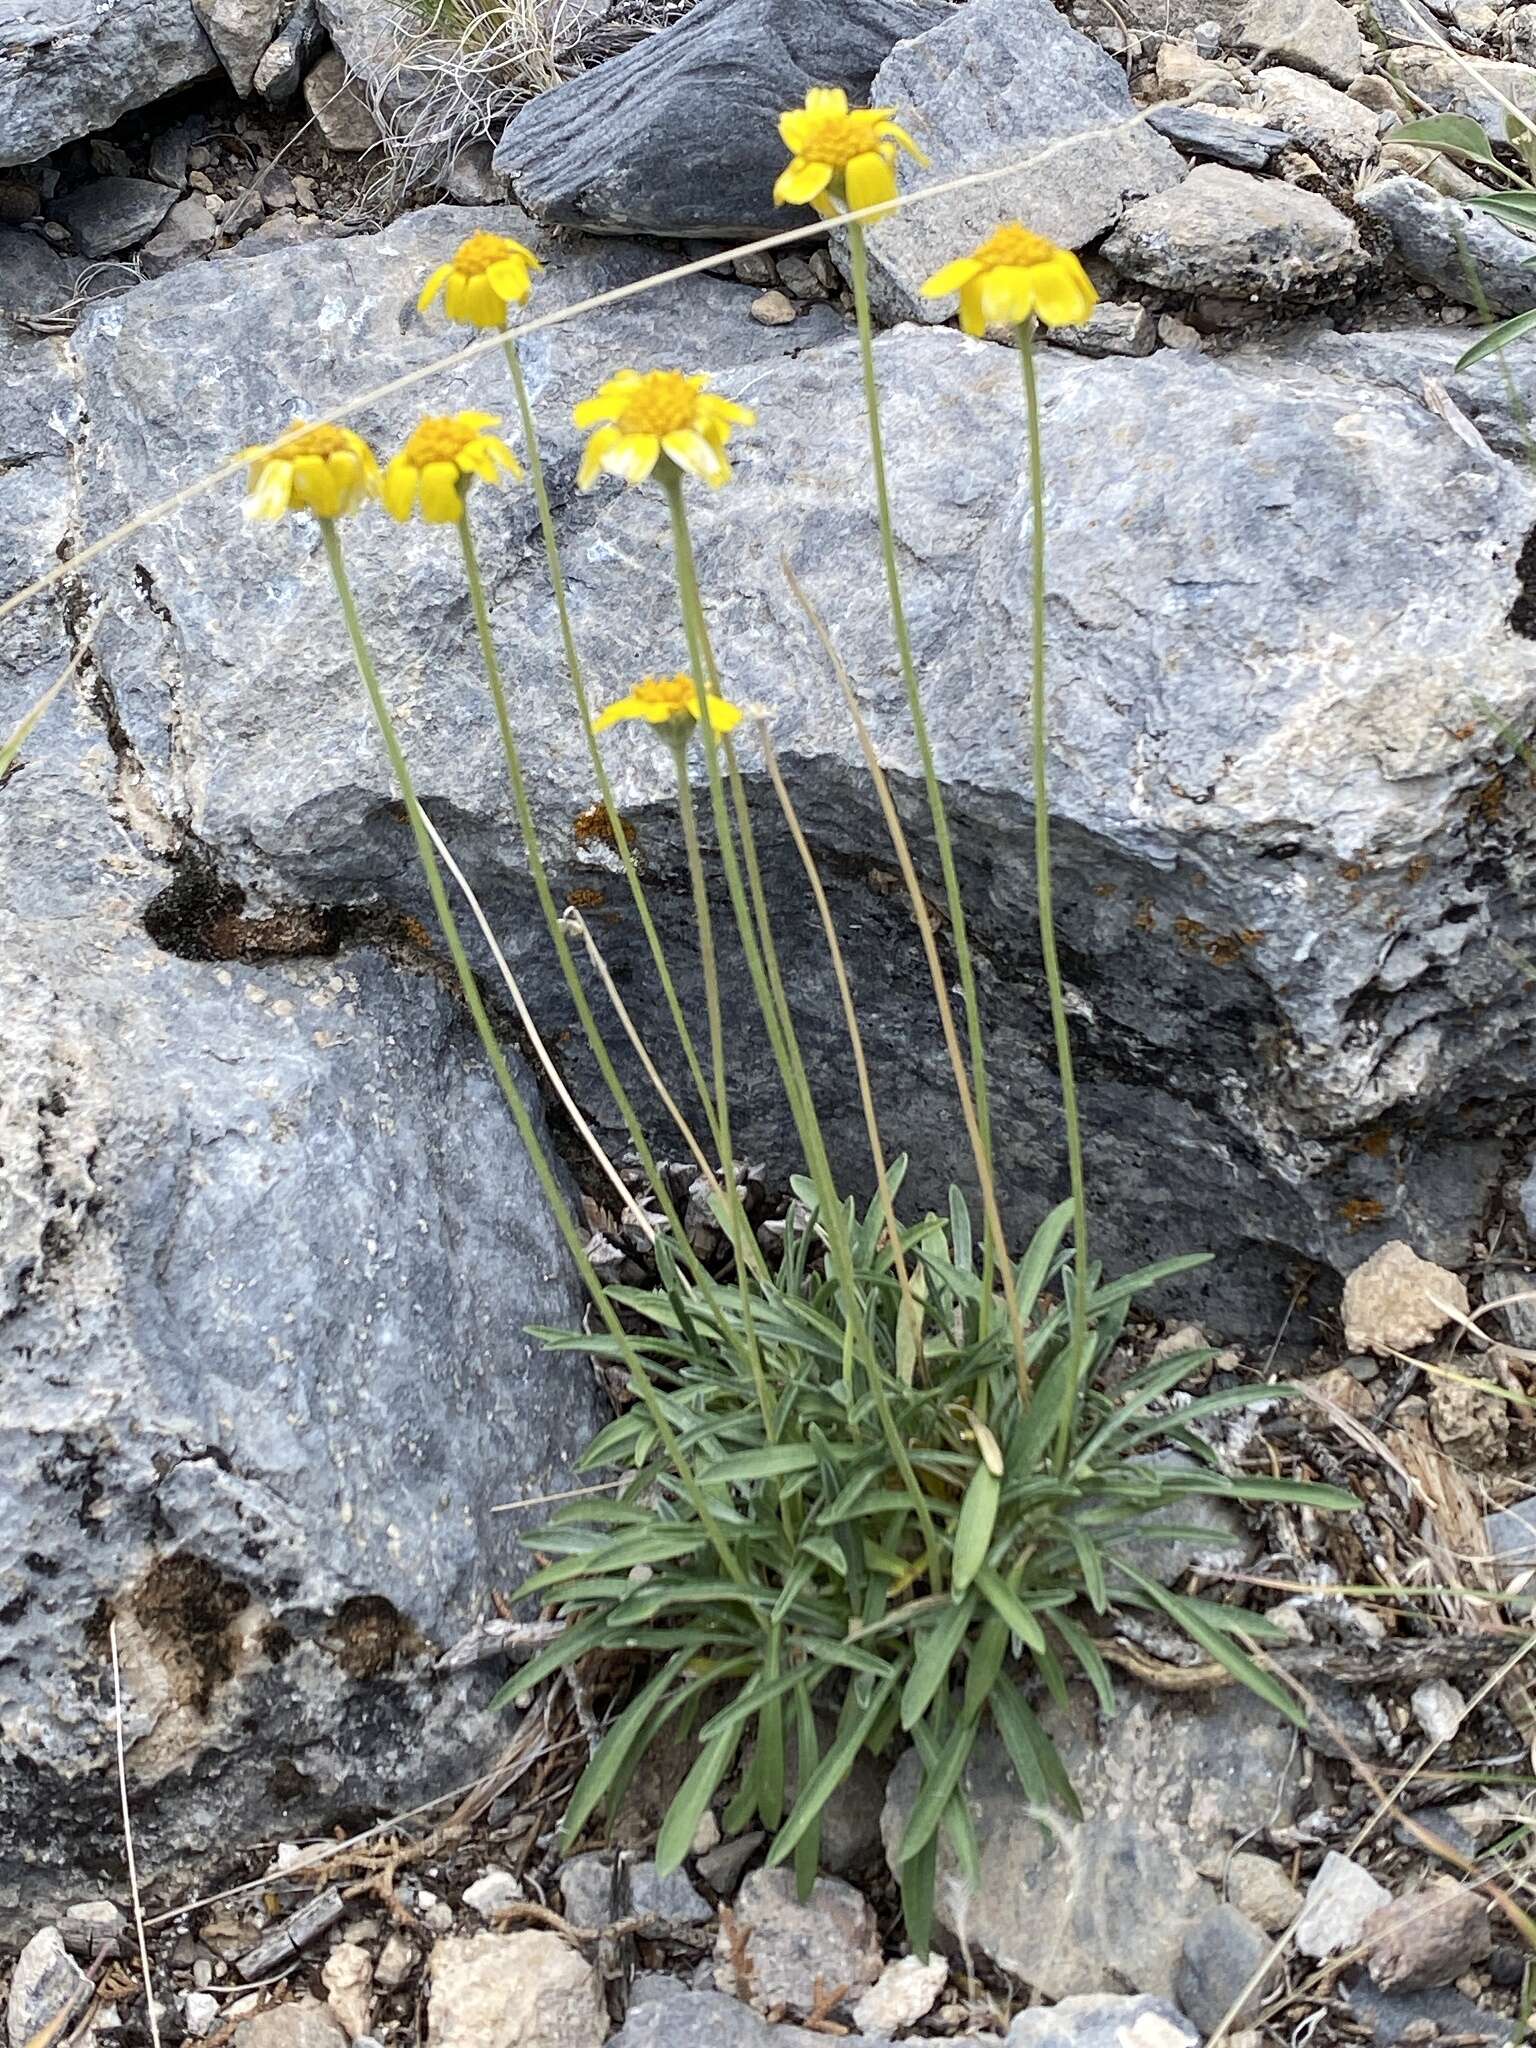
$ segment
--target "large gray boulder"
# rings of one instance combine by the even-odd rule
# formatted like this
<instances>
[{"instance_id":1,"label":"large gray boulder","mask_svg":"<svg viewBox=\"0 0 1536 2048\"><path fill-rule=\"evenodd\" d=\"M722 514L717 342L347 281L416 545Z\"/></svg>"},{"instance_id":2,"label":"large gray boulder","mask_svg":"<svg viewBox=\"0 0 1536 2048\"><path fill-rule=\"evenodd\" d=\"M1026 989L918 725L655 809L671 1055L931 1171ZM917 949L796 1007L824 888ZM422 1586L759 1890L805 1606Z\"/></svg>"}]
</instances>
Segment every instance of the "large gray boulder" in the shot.
<instances>
[{"instance_id":1,"label":"large gray boulder","mask_svg":"<svg viewBox=\"0 0 1536 2048\"><path fill-rule=\"evenodd\" d=\"M1113 1267L1202 1246L1218 1257L1180 1296L1226 1330L1272 1328L1302 1262L1346 1269L1391 1235L1454 1265L1502 1169L1507 1115L1530 1095L1532 917L1518 880L1531 826L1528 782L1502 765L1536 706L1520 555L1536 509L1524 468L1460 437L1423 399L1455 345L1440 335L1353 336L1228 356L1042 361L1050 515L1051 720L1061 928L1074 995L1100 1250ZM730 490L693 499L702 576L734 690L768 706L842 923L890 1138L914 1154L910 1200L934 1203L968 1165L910 921L835 689L778 567L785 551L827 614L914 829L916 760L882 603L856 360L831 314L772 335L746 319L742 289L698 280L528 341L581 646L600 695L683 660L655 494L576 495L569 404L618 363L686 360L761 410ZM250 531L231 489L136 535L132 581L110 559L90 575L108 606L98 657L157 807L184 820L253 902L424 904L312 533ZM1028 502L1016 363L1004 348L911 328L877 344L911 617L975 928L996 1073L1000 1181L1017 1232L1060 1192L1059 1133L1033 927L1027 754ZM94 521L113 523L231 447L356 388L359 362L425 363L442 345L406 312L420 275L467 219L417 213L386 234L172 277L90 312L77 339L92 434L83 456ZM566 1010L537 928L450 542L371 516L348 529L348 554L424 791L491 906L540 1012L558 1029ZM573 826L594 795L563 669L528 495L484 492L475 509L535 803L558 886L597 901L599 938L648 1027L663 1015L609 856ZM868 1163L822 947L770 802L760 827L809 1058L840 1170L861 1187ZM608 748L688 1002L699 996L677 837L646 734L627 732ZM789 1168L795 1141L729 947L742 1150ZM636 273L634 252L612 244L549 273L549 298ZM505 403L491 360L434 378L433 407ZM361 418L387 452L421 403L409 395ZM615 1124L574 1042L566 1052L593 1115Z\"/></svg>"},{"instance_id":2,"label":"large gray boulder","mask_svg":"<svg viewBox=\"0 0 1536 2048\"><path fill-rule=\"evenodd\" d=\"M6 0L0 11L0 166L31 162L73 139L109 127L125 112L154 100L217 68L217 59L188 0Z\"/></svg>"},{"instance_id":3,"label":"large gray boulder","mask_svg":"<svg viewBox=\"0 0 1536 2048\"><path fill-rule=\"evenodd\" d=\"M899 44L881 67L871 91L874 104L895 106L932 161L926 171L901 158L901 183L906 190L1039 155L1018 172L893 213L868 228L873 298L881 318L942 321L953 314L954 301L923 300L918 293L924 278L986 238L1001 221L1015 218L1064 246L1078 250L1116 224L1126 203L1178 184L1186 167L1168 141L1137 119L1122 67L1046 0L970 0L926 33Z\"/></svg>"},{"instance_id":4,"label":"large gray boulder","mask_svg":"<svg viewBox=\"0 0 1536 2048\"><path fill-rule=\"evenodd\" d=\"M871 80L894 43L940 20L946 10L934 0L842 0L833 8L818 0L701 0L679 22L531 101L510 120L495 155L495 167L510 178L516 199L539 220L587 228L676 236L746 235L809 220L810 210L774 208L771 187L788 159L776 129L779 112L801 102L809 85L843 85L854 104L867 102Z\"/></svg>"},{"instance_id":5,"label":"large gray boulder","mask_svg":"<svg viewBox=\"0 0 1536 2048\"><path fill-rule=\"evenodd\" d=\"M1412 177L1394 175L1358 193L1359 209L1389 230L1404 268L1414 280L1431 285L1454 303L1478 307L1502 316L1536 307L1536 242L1481 210L1458 203Z\"/></svg>"},{"instance_id":6,"label":"large gray boulder","mask_svg":"<svg viewBox=\"0 0 1536 2048\"><path fill-rule=\"evenodd\" d=\"M495 1672L441 1679L433 1663L526 1565L503 1500L561 1489L603 1412L585 1362L545 1355L526 1326L575 1323L583 1307L560 1242L443 965L419 934L342 930L322 907L251 920L147 782L100 671L53 702L0 791L0 1382L0 1926L15 1926L120 1874L108 1630L117 1623L140 1871L159 1897L245 1848L412 1803L471 1778L507 1737L506 1721L486 1712ZM78 399L56 343L0 344L0 587L15 589L79 537L67 438L79 430ZM0 735L53 681L89 609L74 595L19 615L0 645Z\"/></svg>"}]
</instances>

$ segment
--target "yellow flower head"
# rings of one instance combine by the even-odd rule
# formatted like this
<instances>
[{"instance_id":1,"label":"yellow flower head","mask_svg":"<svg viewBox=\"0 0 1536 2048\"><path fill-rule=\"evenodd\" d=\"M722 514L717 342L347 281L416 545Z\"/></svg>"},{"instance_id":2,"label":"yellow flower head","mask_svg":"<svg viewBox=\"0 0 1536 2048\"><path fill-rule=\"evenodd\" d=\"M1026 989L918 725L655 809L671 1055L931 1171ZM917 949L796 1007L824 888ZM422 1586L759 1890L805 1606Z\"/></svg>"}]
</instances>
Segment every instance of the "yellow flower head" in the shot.
<instances>
[{"instance_id":1,"label":"yellow flower head","mask_svg":"<svg viewBox=\"0 0 1536 2048\"><path fill-rule=\"evenodd\" d=\"M333 519L356 510L366 499L379 496L379 469L371 449L354 431L326 423L307 428L302 420L293 421L289 434L277 443L247 448L240 458L250 465L245 510L248 518L275 521L290 511L306 510L321 518Z\"/></svg>"},{"instance_id":2,"label":"yellow flower head","mask_svg":"<svg viewBox=\"0 0 1536 2048\"><path fill-rule=\"evenodd\" d=\"M742 710L712 692L701 694L693 678L682 673L664 677L644 677L627 695L604 709L591 723L595 734L625 720L642 720L651 725L668 729L669 736L687 740L701 716L707 716L711 728L718 733L728 733L741 722Z\"/></svg>"},{"instance_id":3,"label":"yellow flower head","mask_svg":"<svg viewBox=\"0 0 1536 2048\"><path fill-rule=\"evenodd\" d=\"M959 291L959 321L964 332L977 337L993 326L1020 325L1034 316L1051 328L1087 322L1098 298L1077 257L1015 222L1001 227L968 257L950 263L925 281L920 292L928 298Z\"/></svg>"},{"instance_id":4,"label":"yellow flower head","mask_svg":"<svg viewBox=\"0 0 1536 2048\"><path fill-rule=\"evenodd\" d=\"M843 89L819 88L808 89L804 106L785 111L779 118L779 132L793 159L774 184L775 204L810 204L825 217L895 200L897 189L895 167L899 148L905 150L922 166L929 161L906 132L892 118L894 108L850 109Z\"/></svg>"},{"instance_id":5,"label":"yellow flower head","mask_svg":"<svg viewBox=\"0 0 1536 2048\"><path fill-rule=\"evenodd\" d=\"M531 293L532 273L544 267L534 253L514 239L480 231L462 242L451 260L435 269L420 294L417 309L424 312L441 293L445 311L450 320L479 328L498 329L506 326L508 305L523 305Z\"/></svg>"},{"instance_id":6,"label":"yellow flower head","mask_svg":"<svg viewBox=\"0 0 1536 2048\"><path fill-rule=\"evenodd\" d=\"M578 475L578 486L585 491L605 472L632 484L645 481L664 460L716 487L728 481L732 471L723 451L735 426L755 424L753 410L705 391L706 378L663 369L640 373L625 369L605 382L595 396L575 406L572 419L580 429L597 427L586 445Z\"/></svg>"},{"instance_id":7,"label":"yellow flower head","mask_svg":"<svg viewBox=\"0 0 1536 2048\"><path fill-rule=\"evenodd\" d=\"M398 521L409 521L417 504L426 523L455 524L463 515L468 484L475 478L499 484L502 470L520 479L523 471L508 445L498 436L485 430L499 424L499 416L467 412L423 419L384 471L382 492L385 508Z\"/></svg>"}]
</instances>

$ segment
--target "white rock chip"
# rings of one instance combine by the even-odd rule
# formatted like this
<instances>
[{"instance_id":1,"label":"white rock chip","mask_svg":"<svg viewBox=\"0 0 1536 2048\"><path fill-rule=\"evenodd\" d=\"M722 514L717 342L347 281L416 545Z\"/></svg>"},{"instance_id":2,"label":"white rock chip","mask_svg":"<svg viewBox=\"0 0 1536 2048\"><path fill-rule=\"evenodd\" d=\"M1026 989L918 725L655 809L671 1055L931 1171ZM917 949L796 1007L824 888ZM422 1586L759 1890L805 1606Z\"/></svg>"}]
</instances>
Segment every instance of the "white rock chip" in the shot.
<instances>
[{"instance_id":1,"label":"white rock chip","mask_svg":"<svg viewBox=\"0 0 1536 2048\"><path fill-rule=\"evenodd\" d=\"M372 2014L373 1959L369 1951L354 1941L338 1943L328 1955L321 1972L329 2006L351 2041L356 2041L369 2033Z\"/></svg>"},{"instance_id":2,"label":"white rock chip","mask_svg":"<svg viewBox=\"0 0 1536 2048\"><path fill-rule=\"evenodd\" d=\"M437 1941L432 1952L428 2034L433 2048L599 2048L610 2028L598 1979L591 1965L552 1932L526 1931L511 1934L479 1933L468 1937L450 1936Z\"/></svg>"},{"instance_id":3,"label":"white rock chip","mask_svg":"<svg viewBox=\"0 0 1536 2048\"><path fill-rule=\"evenodd\" d=\"M187 2034L193 2038L201 2039L213 2032L220 2020L220 2001L207 1991L192 1991L185 1994L182 2001L183 2020Z\"/></svg>"},{"instance_id":4,"label":"white rock chip","mask_svg":"<svg viewBox=\"0 0 1536 2048\"><path fill-rule=\"evenodd\" d=\"M1298 1952L1316 1960L1339 1953L1358 1944L1364 1925L1374 1912L1391 1903L1391 1894L1360 1865L1330 1849L1308 1890L1305 1905L1293 1937Z\"/></svg>"},{"instance_id":5,"label":"white rock chip","mask_svg":"<svg viewBox=\"0 0 1536 2048\"><path fill-rule=\"evenodd\" d=\"M1452 1320L1450 1309L1466 1315L1469 1305L1466 1288L1458 1276L1418 1256L1405 1242L1392 1240L1349 1274L1342 1293L1346 1344L1351 1351L1372 1351L1382 1356L1411 1351L1429 1342Z\"/></svg>"},{"instance_id":6,"label":"white rock chip","mask_svg":"<svg viewBox=\"0 0 1536 2048\"><path fill-rule=\"evenodd\" d=\"M1437 1743L1447 1742L1454 1737L1466 1712L1467 1701L1458 1689L1445 1680L1427 1680L1414 1690L1410 1702L1415 1718L1426 1737Z\"/></svg>"},{"instance_id":7,"label":"white rock chip","mask_svg":"<svg viewBox=\"0 0 1536 2048\"><path fill-rule=\"evenodd\" d=\"M523 1888L511 1873L499 1868L492 1868L464 1890L462 1903L487 1921L508 1907L521 1901L524 1896Z\"/></svg>"},{"instance_id":8,"label":"white rock chip","mask_svg":"<svg viewBox=\"0 0 1536 2048\"><path fill-rule=\"evenodd\" d=\"M948 1978L949 1966L946 1957L932 1953L926 1961L912 1954L886 1965L877 1982L852 2005L853 2022L861 2034L877 2040L891 2039L927 2015L938 1998Z\"/></svg>"}]
</instances>

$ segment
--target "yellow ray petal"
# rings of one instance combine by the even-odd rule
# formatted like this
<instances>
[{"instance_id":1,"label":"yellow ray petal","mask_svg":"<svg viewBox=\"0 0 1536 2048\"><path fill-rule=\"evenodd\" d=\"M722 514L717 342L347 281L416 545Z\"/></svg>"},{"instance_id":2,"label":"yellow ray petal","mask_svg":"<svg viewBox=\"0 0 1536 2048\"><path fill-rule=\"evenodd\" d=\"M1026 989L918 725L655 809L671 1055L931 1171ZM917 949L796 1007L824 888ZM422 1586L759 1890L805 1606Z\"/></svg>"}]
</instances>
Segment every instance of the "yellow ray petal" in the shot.
<instances>
[{"instance_id":1,"label":"yellow ray petal","mask_svg":"<svg viewBox=\"0 0 1536 2048\"><path fill-rule=\"evenodd\" d=\"M797 155L779 176L773 188L774 204L806 204L812 201L828 187L833 175L832 167L824 163L804 158Z\"/></svg>"},{"instance_id":2,"label":"yellow ray petal","mask_svg":"<svg viewBox=\"0 0 1536 2048\"><path fill-rule=\"evenodd\" d=\"M616 427L608 424L594 433L585 448L578 472L578 488L583 491L590 489L602 473L605 457L621 437Z\"/></svg>"},{"instance_id":3,"label":"yellow ray petal","mask_svg":"<svg viewBox=\"0 0 1536 2048\"><path fill-rule=\"evenodd\" d=\"M616 434L614 443L603 459L603 467L629 483L640 483L650 476L660 455L661 442L654 434Z\"/></svg>"},{"instance_id":4,"label":"yellow ray petal","mask_svg":"<svg viewBox=\"0 0 1536 2048\"><path fill-rule=\"evenodd\" d=\"M920 295L929 298L945 296L958 291L981 272L983 266L973 258L967 257L952 261L930 276L920 287Z\"/></svg>"},{"instance_id":5,"label":"yellow ray petal","mask_svg":"<svg viewBox=\"0 0 1536 2048\"><path fill-rule=\"evenodd\" d=\"M397 456L389 464L384 474L382 492L385 509L393 519L402 523L409 520L414 505L419 477L418 469L403 456Z\"/></svg>"},{"instance_id":6,"label":"yellow ray petal","mask_svg":"<svg viewBox=\"0 0 1536 2048\"><path fill-rule=\"evenodd\" d=\"M417 302L418 311L425 312L439 295L453 272L453 264L444 263L434 270L423 287Z\"/></svg>"},{"instance_id":7,"label":"yellow ray petal","mask_svg":"<svg viewBox=\"0 0 1536 2048\"><path fill-rule=\"evenodd\" d=\"M420 501L424 520L429 523L456 523L462 512L461 484L457 466L447 462L433 462L424 466L420 473Z\"/></svg>"}]
</instances>

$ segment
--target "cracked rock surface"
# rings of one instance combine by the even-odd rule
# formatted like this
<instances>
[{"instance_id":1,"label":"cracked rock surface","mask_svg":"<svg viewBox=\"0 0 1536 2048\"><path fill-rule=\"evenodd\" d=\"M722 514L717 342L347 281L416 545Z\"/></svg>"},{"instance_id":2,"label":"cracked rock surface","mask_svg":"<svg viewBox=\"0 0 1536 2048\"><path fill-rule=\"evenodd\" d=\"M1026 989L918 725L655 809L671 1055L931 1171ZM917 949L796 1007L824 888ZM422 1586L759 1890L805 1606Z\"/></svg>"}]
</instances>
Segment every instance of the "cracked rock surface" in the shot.
<instances>
[{"instance_id":1,"label":"cracked rock surface","mask_svg":"<svg viewBox=\"0 0 1536 2048\"><path fill-rule=\"evenodd\" d=\"M1226 1330L1273 1329L1291 1259L1345 1269L1392 1236L1456 1264L1531 1095L1530 785L1503 768L1489 729L1523 730L1536 704L1521 561L1536 501L1522 466L1454 434L1421 397L1427 375L1480 418L1499 407L1490 370L1456 380L1444 334L1307 336L1224 355L1042 361L1050 518L1051 721L1060 910L1106 1259L1123 1269L1189 1245L1218 1255L1183 1291ZM911 1198L931 1204L967 1169L938 1036L908 915L835 687L779 569L784 551L829 619L938 895L878 573L856 360L827 308L780 333L745 318L749 289L704 278L526 343L582 650L598 696L682 662L658 508L646 492L576 495L569 405L615 365L679 347L759 412L729 491L692 500L703 585L737 698L765 703L829 881L892 1134L914 1157ZM192 830L253 904L425 906L312 533L252 534L231 491L175 512L88 576L107 609L96 642L139 783L176 830ZM978 947L999 1099L1000 1181L1020 1229L1059 1193L1047 1026L1033 942L1027 747L1029 513L1015 363L996 345L908 327L877 344L909 608ZM417 282L452 233L517 214L416 212L384 234L176 274L89 313L74 344L90 426L80 463L101 526L197 472L207 457L355 389L362 363L402 369L442 349L409 309ZM558 1030L566 1007L534 916L457 567L440 534L363 519L348 530L349 560L423 793L484 897L539 1016ZM476 501L492 610L556 888L590 891L602 946L647 1023L661 1012L606 851L575 827L595 794L563 669L530 498L513 490ZM859 1186L867 1163L830 982L799 872L746 753L770 890L837 1161ZM680 853L644 735L623 734L609 754L688 1001L694 954ZM792 1133L765 1055L740 1025L741 1142L756 1158L787 1159ZM663 259L618 242L568 250L547 289L575 297ZM435 407L502 403L499 374L486 363L435 380ZM411 393L359 423L390 449L416 414ZM601 1095L573 1046L566 1056L591 1114Z\"/></svg>"},{"instance_id":2,"label":"cracked rock surface","mask_svg":"<svg viewBox=\"0 0 1536 2048\"><path fill-rule=\"evenodd\" d=\"M432 1661L520 1571L514 1519L490 1513L498 1500L562 1486L600 1415L588 1368L542 1354L524 1328L580 1318L574 1281L460 1005L421 949L346 947L314 916L245 925L230 911L195 960L156 944L201 890L199 854L147 791L105 679L87 660L83 683L56 702L0 793L0 1239L0 1750L0 1926L116 1874L109 1627L117 1623L140 1866L166 1885L250 1842L325 1827L336 1814L404 1806L471 1776L505 1734L486 1672L440 1680ZM81 432L75 384L58 343L10 344L0 389L0 578L11 589L50 563L77 530L67 446ZM0 651L0 730L8 731L61 667L79 593L28 611Z\"/></svg>"}]
</instances>

